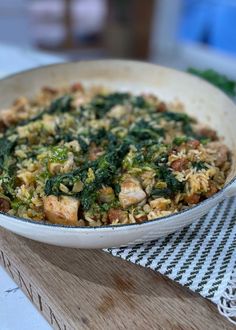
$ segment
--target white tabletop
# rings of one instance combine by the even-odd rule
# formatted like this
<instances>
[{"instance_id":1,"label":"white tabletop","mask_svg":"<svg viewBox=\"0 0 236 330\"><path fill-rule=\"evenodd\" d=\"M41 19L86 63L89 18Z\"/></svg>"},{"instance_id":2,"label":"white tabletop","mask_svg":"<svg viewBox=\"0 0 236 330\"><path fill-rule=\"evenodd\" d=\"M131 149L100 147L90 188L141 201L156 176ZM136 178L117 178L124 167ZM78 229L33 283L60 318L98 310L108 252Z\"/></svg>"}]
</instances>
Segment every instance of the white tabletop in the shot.
<instances>
[{"instance_id":1,"label":"white tabletop","mask_svg":"<svg viewBox=\"0 0 236 330\"><path fill-rule=\"evenodd\" d=\"M28 299L3 269L0 266L0 330L48 330L52 328ZM0 76L2 77L15 72L42 65L63 61L63 59L51 55L33 51L28 49L18 49L3 45L0 45Z\"/></svg>"}]
</instances>

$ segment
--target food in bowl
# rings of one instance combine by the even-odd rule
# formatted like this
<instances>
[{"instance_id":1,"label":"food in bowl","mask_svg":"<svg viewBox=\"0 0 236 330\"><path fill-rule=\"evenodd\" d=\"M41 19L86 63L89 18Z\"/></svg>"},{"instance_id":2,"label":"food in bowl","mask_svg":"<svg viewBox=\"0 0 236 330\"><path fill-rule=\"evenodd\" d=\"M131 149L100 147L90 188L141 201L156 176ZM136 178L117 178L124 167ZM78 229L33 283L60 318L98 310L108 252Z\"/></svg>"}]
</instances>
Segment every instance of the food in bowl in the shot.
<instances>
[{"instance_id":1,"label":"food in bowl","mask_svg":"<svg viewBox=\"0 0 236 330\"><path fill-rule=\"evenodd\" d=\"M101 87L84 88L79 82L66 88L45 87L33 100L22 96L16 100L9 109L0 110L0 211L11 215L34 220L76 226L97 226L139 223L172 214L195 205L214 194L223 187L231 166L230 151L220 140L216 132L210 127L203 125L183 111L181 103L167 104L151 94L135 95L127 92L109 91Z\"/></svg>"}]
</instances>

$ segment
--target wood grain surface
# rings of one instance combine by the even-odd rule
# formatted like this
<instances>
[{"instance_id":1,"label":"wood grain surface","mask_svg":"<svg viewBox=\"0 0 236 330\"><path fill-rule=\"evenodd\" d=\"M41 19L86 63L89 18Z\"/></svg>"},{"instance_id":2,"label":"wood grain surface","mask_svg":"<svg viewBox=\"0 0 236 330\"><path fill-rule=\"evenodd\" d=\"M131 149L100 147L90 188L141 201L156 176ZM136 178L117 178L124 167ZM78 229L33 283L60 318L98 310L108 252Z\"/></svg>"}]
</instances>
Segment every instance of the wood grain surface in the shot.
<instances>
[{"instance_id":1,"label":"wood grain surface","mask_svg":"<svg viewBox=\"0 0 236 330\"><path fill-rule=\"evenodd\" d=\"M101 329L141 329L188 330L195 329L230 330L236 328L219 314L215 305L198 295L160 275L152 271L111 256L103 251L93 250L80 250L50 246L22 238L0 228L0 262L6 270L53 327L58 330Z\"/></svg>"}]
</instances>

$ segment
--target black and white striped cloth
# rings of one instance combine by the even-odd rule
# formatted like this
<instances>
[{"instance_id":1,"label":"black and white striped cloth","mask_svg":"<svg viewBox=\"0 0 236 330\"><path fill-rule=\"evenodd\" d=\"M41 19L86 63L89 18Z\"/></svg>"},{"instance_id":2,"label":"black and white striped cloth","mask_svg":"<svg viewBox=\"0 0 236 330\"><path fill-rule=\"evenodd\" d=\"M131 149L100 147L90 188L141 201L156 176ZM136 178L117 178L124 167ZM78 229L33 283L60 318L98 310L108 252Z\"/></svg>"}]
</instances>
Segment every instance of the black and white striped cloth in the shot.
<instances>
[{"instance_id":1,"label":"black and white striped cloth","mask_svg":"<svg viewBox=\"0 0 236 330\"><path fill-rule=\"evenodd\" d=\"M234 272L236 273L236 198L233 197L220 203L205 216L201 218L190 226L160 239L142 244L137 244L131 247L110 249L105 250L115 256L152 269L160 273L198 293L217 304L220 312L236 324L236 279Z\"/></svg>"}]
</instances>

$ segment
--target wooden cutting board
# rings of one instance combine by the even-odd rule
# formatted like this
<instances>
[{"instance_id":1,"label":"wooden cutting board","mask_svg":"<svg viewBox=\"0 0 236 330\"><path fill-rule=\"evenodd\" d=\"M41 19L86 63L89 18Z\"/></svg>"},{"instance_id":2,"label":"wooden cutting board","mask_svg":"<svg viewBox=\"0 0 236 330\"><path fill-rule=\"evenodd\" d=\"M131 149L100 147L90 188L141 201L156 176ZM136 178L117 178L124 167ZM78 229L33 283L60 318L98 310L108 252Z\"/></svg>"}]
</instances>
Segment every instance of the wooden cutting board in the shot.
<instances>
[{"instance_id":1,"label":"wooden cutting board","mask_svg":"<svg viewBox=\"0 0 236 330\"><path fill-rule=\"evenodd\" d=\"M157 329L192 330L190 329L211 330L236 329L229 322L218 313L216 306L199 295L191 292L166 278L152 271L119 259L99 250L82 250L56 247L38 243L15 235L0 228L0 262L6 270L53 327L58 330L101 329L136 329L140 330Z\"/></svg>"}]
</instances>

